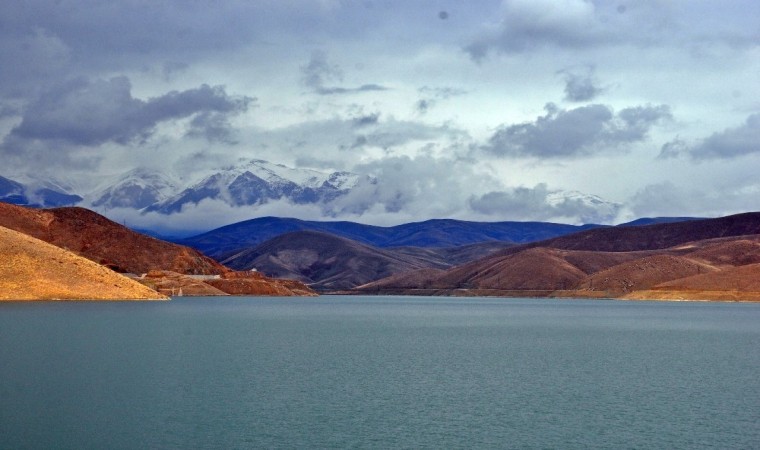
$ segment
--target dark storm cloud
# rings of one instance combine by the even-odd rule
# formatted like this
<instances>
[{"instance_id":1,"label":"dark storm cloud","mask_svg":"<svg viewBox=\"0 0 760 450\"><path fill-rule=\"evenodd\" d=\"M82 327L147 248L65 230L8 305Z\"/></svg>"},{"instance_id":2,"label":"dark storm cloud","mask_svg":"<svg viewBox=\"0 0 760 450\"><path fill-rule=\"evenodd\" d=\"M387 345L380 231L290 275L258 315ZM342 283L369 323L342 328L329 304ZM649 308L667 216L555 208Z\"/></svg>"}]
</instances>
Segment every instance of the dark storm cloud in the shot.
<instances>
[{"instance_id":1,"label":"dark storm cloud","mask_svg":"<svg viewBox=\"0 0 760 450\"><path fill-rule=\"evenodd\" d=\"M716 159L726 159L738 157L754 153L760 153L760 114L755 113L749 116L743 125L715 133L699 142L691 147L679 139L674 140L663 145L659 158L670 158L684 155L688 155L695 160Z\"/></svg>"},{"instance_id":2,"label":"dark storm cloud","mask_svg":"<svg viewBox=\"0 0 760 450\"><path fill-rule=\"evenodd\" d=\"M343 81L343 72L339 65L333 64L328 61L326 53L318 50L313 52L308 63L301 68L301 80L303 84L314 92L320 95L332 95L380 91L385 91L389 88L376 84L366 84L356 87L345 87L336 85Z\"/></svg>"},{"instance_id":3,"label":"dark storm cloud","mask_svg":"<svg viewBox=\"0 0 760 450\"><path fill-rule=\"evenodd\" d=\"M253 99L246 97L235 97L228 95L223 87L203 85L197 88L183 91L174 91L145 101L132 97L131 84L127 77L116 77L108 80L90 80L86 78L79 78L56 85L41 95L25 109L21 123L11 131L9 138L17 140L55 141L82 146L95 146L110 142L125 144L148 137L159 123L169 120L187 118L199 113L204 117L194 124L207 129L209 121L218 126L223 122L225 117L246 111Z\"/></svg>"},{"instance_id":4,"label":"dark storm cloud","mask_svg":"<svg viewBox=\"0 0 760 450\"><path fill-rule=\"evenodd\" d=\"M499 156L556 158L586 156L598 153L608 149L614 149L622 145L641 141L645 139L650 128L660 121L671 117L669 109L666 105L652 106L643 106L623 109L616 115L606 105L594 104L564 111L553 104L546 104L546 115L538 117L534 122L503 126L492 135L484 148L486 152Z\"/></svg>"},{"instance_id":5,"label":"dark storm cloud","mask_svg":"<svg viewBox=\"0 0 760 450\"><path fill-rule=\"evenodd\" d=\"M582 72L567 70L559 72L564 75L565 85L564 90L565 94L564 100L571 102L583 102L592 100L604 91L596 85L596 81L593 76L593 68Z\"/></svg>"},{"instance_id":6,"label":"dark storm cloud","mask_svg":"<svg viewBox=\"0 0 760 450\"><path fill-rule=\"evenodd\" d=\"M549 190L545 183L541 183L532 188L518 187L510 190L498 191L493 191L480 196L471 196L468 202L471 209L476 212L486 215L506 216L534 220L548 220L561 217L576 218L584 223L607 223L616 218L620 205L610 204L608 208L600 208L578 199L564 198L558 201L552 201L550 196L553 192Z\"/></svg>"},{"instance_id":7,"label":"dark storm cloud","mask_svg":"<svg viewBox=\"0 0 760 450\"><path fill-rule=\"evenodd\" d=\"M221 2L169 0L158 2L131 0L112 2L26 0L22 2L5 2L0 19L0 34L7 36L25 36L32 30L44 30L67 44L80 64L94 65L113 64L115 60L125 61L135 56L167 57L218 51L219 49L242 47L276 29L278 19L289 18L293 21L303 22L320 7L304 2L298 9L280 2L258 2L235 0Z\"/></svg>"}]
</instances>

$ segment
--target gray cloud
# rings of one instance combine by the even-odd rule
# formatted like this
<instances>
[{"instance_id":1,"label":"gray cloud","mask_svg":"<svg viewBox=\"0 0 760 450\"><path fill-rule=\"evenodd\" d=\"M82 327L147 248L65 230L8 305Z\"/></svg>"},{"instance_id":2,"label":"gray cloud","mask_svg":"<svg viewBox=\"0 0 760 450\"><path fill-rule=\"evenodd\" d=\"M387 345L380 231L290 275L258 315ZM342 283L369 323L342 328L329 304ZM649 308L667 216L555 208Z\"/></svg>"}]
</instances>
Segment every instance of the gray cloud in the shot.
<instances>
[{"instance_id":1,"label":"gray cloud","mask_svg":"<svg viewBox=\"0 0 760 450\"><path fill-rule=\"evenodd\" d=\"M450 87L438 87L422 86L424 87L417 89L421 97L415 104L415 109L418 114L424 114L440 102L455 97L467 94L466 90Z\"/></svg>"},{"instance_id":2,"label":"gray cloud","mask_svg":"<svg viewBox=\"0 0 760 450\"><path fill-rule=\"evenodd\" d=\"M470 162L449 158L436 158L429 155L421 155L414 157L402 156L390 157L353 167L352 171L368 175L361 184L347 195L338 199L329 206L330 215L353 215L357 216L377 214L422 214L429 217L448 217L461 210L471 189L478 189L482 186L496 182L487 176L475 173Z\"/></svg>"},{"instance_id":3,"label":"gray cloud","mask_svg":"<svg viewBox=\"0 0 760 450\"><path fill-rule=\"evenodd\" d=\"M183 91L174 91L145 101L132 97L130 80L125 77L116 77L109 80L93 80L79 78L56 85L33 101L25 110L21 123L11 131L9 138L19 140L55 141L84 146L95 146L110 142L124 144L147 138L158 124L168 120L186 118L199 113L204 116L193 124L208 131L210 122L217 127L223 124L225 116L246 112L253 98L228 96L223 87L203 85L197 88Z\"/></svg>"},{"instance_id":4,"label":"gray cloud","mask_svg":"<svg viewBox=\"0 0 760 450\"><path fill-rule=\"evenodd\" d=\"M740 179L730 185L716 186L700 185L696 187L686 186L668 181L648 185L640 189L627 202L634 217L681 216L716 217L743 211L760 211L760 185L755 177L748 179Z\"/></svg>"},{"instance_id":5,"label":"gray cloud","mask_svg":"<svg viewBox=\"0 0 760 450\"><path fill-rule=\"evenodd\" d=\"M526 156L554 158L586 156L607 150L617 148L622 145L641 141L645 139L650 128L660 121L671 118L670 110L666 105L652 106L642 106L623 109L616 115L606 105L594 104L564 111L553 104L546 104L546 115L538 117L535 122L503 126L489 138L488 144L482 148L487 152L499 156L510 156L517 157Z\"/></svg>"},{"instance_id":6,"label":"gray cloud","mask_svg":"<svg viewBox=\"0 0 760 450\"><path fill-rule=\"evenodd\" d=\"M537 220L541 221L556 220L572 221L582 223L610 223L616 218L621 205L613 204L593 204L571 196L553 199L551 195L559 192L549 190L545 183L539 183L534 188L518 187L508 190L492 191L480 196L471 196L468 201L470 208L477 213L490 216L510 217L521 220Z\"/></svg>"},{"instance_id":7,"label":"gray cloud","mask_svg":"<svg viewBox=\"0 0 760 450\"><path fill-rule=\"evenodd\" d=\"M724 11L718 11L709 3L650 1L626 5L621 8L613 2L595 2L584 0L566 0L560 5L550 0L506 0L502 3L501 22L498 27L488 30L464 48L477 63L483 60L491 50L511 54L527 52L543 48L566 49L572 51L621 45L642 47L657 46L669 46L688 48L697 43L701 46L716 43L737 47L747 47L756 46L760 40L756 26L748 17L759 9L757 3L749 1L727 5ZM730 16L743 9L745 20L720 21L712 19L724 12Z\"/></svg>"},{"instance_id":8,"label":"gray cloud","mask_svg":"<svg viewBox=\"0 0 760 450\"><path fill-rule=\"evenodd\" d=\"M327 54L323 51L318 50L313 52L308 63L301 67L301 80L303 84L314 92L320 95L333 95L379 91L385 91L389 88L376 84L366 84L356 87L349 87L337 86L336 83L342 83L343 79L343 72L339 65L330 63L327 58Z\"/></svg>"},{"instance_id":9,"label":"gray cloud","mask_svg":"<svg viewBox=\"0 0 760 450\"><path fill-rule=\"evenodd\" d=\"M370 125L374 125L378 123L380 116L380 112L371 114L360 116L353 119L355 126L360 127Z\"/></svg>"},{"instance_id":10,"label":"gray cloud","mask_svg":"<svg viewBox=\"0 0 760 450\"><path fill-rule=\"evenodd\" d=\"M503 1L503 18L498 30L492 31L471 43L465 49L475 61L483 60L490 48L509 53L517 53L531 50L537 47L554 46L569 48L578 48L597 45L615 38L596 21L594 3L583 1L566 1L559 9L555 3L544 1L520 1Z\"/></svg>"},{"instance_id":11,"label":"gray cloud","mask_svg":"<svg viewBox=\"0 0 760 450\"><path fill-rule=\"evenodd\" d=\"M565 95L564 100L571 102L583 102L592 100L602 93L604 90L596 85L596 81L593 76L593 69L589 68L582 72L567 70L559 72L564 75L565 85L564 91Z\"/></svg>"},{"instance_id":12,"label":"gray cloud","mask_svg":"<svg viewBox=\"0 0 760 450\"><path fill-rule=\"evenodd\" d=\"M672 158L687 155L696 160L715 159L725 159L738 157L754 153L760 153L760 114L749 115L744 124L734 128L729 128L721 132L715 133L691 146L679 139L663 144L659 158Z\"/></svg>"}]
</instances>

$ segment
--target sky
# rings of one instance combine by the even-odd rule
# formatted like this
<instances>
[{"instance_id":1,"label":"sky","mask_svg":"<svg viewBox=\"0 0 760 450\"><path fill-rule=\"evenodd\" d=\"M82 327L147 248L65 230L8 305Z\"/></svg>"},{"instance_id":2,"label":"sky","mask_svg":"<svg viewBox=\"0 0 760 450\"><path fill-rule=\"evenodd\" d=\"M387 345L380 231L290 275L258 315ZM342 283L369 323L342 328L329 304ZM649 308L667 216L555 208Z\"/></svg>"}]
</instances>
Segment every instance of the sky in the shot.
<instances>
[{"instance_id":1,"label":"sky","mask_svg":"<svg viewBox=\"0 0 760 450\"><path fill-rule=\"evenodd\" d=\"M4 177L47 173L84 183L139 167L162 168L190 179L210 168L254 158L295 167L370 175L379 181L370 189L360 189L328 209L280 203L234 211L212 204L187 218L213 213L240 220L261 215L341 219L386 225L433 218L617 223L641 216L716 216L760 209L760 2L679 0L601 1L567 0L308 0L151 1L27 0L4 2L0 9L0 152ZM552 194L575 191L596 195L616 206L599 212L578 201L552 202Z\"/></svg>"}]
</instances>

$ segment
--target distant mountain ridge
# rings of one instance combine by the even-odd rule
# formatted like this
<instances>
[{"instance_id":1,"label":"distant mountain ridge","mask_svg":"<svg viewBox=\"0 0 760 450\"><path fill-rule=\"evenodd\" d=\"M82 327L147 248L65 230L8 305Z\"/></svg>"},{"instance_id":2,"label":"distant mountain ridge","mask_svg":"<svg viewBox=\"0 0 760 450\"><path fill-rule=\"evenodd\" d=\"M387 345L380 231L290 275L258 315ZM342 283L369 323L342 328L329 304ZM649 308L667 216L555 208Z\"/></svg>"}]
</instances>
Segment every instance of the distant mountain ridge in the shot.
<instances>
[{"instance_id":1,"label":"distant mountain ridge","mask_svg":"<svg viewBox=\"0 0 760 450\"><path fill-rule=\"evenodd\" d=\"M300 220L291 218L263 217L229 225L189 238L175 241L197 249L212 257L220 258L234 251L254 246L289 232L300 231L318 231L354 240L360 243L382 248L395 247L453 247L490 241L521 243L536 241L602 226L591 224L581 226L541 222L475 222L447 219L436 219L387 227L376 226L344 221L329 222Z\"/></svg>"},{"instance_id":2,"label":"distant mountain ridge","mask_svg":"<svg viewBox=\"0 0 760 450\"><path fill-rule=\"evenodd\" d=\"M760 271L760 213L745 213L719 218L636 226L598 228L537 242L512 247L483 258L443 271L426 270L400 274L360 286L356 291L365 293L447 295L554 296L691 299L742 300L760 300L760 284L756 281Z\"/></svg>"}]
</instances>

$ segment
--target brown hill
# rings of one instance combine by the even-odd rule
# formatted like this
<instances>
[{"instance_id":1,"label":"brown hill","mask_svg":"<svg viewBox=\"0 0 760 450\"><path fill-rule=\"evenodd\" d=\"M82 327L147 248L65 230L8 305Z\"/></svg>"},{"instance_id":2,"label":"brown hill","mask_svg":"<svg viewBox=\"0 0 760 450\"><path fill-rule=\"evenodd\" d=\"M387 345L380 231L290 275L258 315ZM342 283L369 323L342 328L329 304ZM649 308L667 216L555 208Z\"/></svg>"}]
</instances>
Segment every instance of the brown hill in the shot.
<instances>
[{"instance_id":1,"label":"brown hill","mask_svg":"<svg viewBox=\"0 0 760 450\"><path fill-rule=\"evenodd\" d=\"M356 290L367 292L387 292L391 290L431 289L433 289L433 284L446 272L442 269L426 268L395 274L385 278L356 287Z\"/></svg>"},{"instance_id":2,"label":"brown hill","mask_svg":"<svg viewBox=\"0 0 760 450\"><path fill-rule=\"evenodd\" d=\"M724 237L731 237L760 234L760 212L752 212L712 219L705 219L671 223L663 223L645 226L625 226L598 228L531 244L529 246L551 247L572 250L581 250L619 252L654 250L670 248L684 243Z\"/></svg>"},{"instance_id":3,"label":"brown hill","mask_svg":"<svg viewBox=\"0 0 760 450\"><path fill-rule=\"evenodd\" d=\"M687 291L719 291L760 292L760 264L750 264L713 271L658 284L652 287L655 289Z\"/></svg>"},{"instance_id":4,"label":"brown hill","mask_svg":"<svg viewBox=\"0 0 760 450\"><path fill-rule=\"evenodd\" d=\"M229 272L214 276L201 276L185 275L169 271L153 270L136 280L141 283L167 295L176 296L222 296L231 295L254 296L316 296L315 292L303 284L297 281L272 279L255 272Z\"/></svg>"},{"instance_id":5,"label":"brown hill","mask_svg":"<svg viewBox=\"0 0 760 450\"><path fill-rule=\"evenodd\" d=\"M640 255L634 253L584 252L544 248L529 248L517 253L504 256L495 256L460 266L446 272L430 285L438 289L455 288L501 289L508 290L544 290L571 289L589 273L616 265L622 262L640 257Z\"/></svg>"},{"instance_id":6,"label":"brown hill","mask_svg":"<svg viewBox=\"0 0 760 450\"><path fill-rule=\"evenodd\" d=\"M604 270L599 271L588 276L579 282L575 289L590 291L602 291L606 296L615 297L622 296L634 291L648 289L658 284L716 270L714 267L694 261L684 257L662 254L642 258L620 264Z\"/></svg>"},{"instance_id":7,"label":"brown hill","mask_svg":"<svg viewBox=\"0 0 760 450\"><path fill-rule=\"evenodd\" d=\"M332 290L349 289L397 273L430 267L429 255L423 257L395 252L391 249L379 249L344 238L320 232L310 231L298 231L276 237L254 248L243 251L222 262L228 266L238 270L246 270L255 269L269 276L292 279L301 281L318 290Z\"/></svg>"},{"instance_id":8,"label":"brown hill","mask_svg":"<svg viewBox=\"0 0 760 450\"><path fill-rule=\"evenodd\" d=\"M492 256L444 271L419 271L400 274L358 287L355 291L365 293L453 295L547 296L612 297L659 299L760 300L760 235L749 235L681 243L675 247L657 250L626 252L577 251L543 247L524 248L518 252Z\"/></svg>"},{"instance_id":9,"label":"brown hill","mask_svg":"<svg viewBox=\"0 0 760 450\"><path fill-rule=\"evenodd\" d=\"M135 232L92 211L77 207L58 208L41 210L0 203L0 225L23 233L65 249L121 272L145 273L152 269L162 269L187 274L220 274L229 270L223 266L193 249L163 241Z\"/></svg>"},{"instance_id":10,"label":"brown hill","mask_svg":"<svg viewBox=\"0 0 760 450\"><path fill-rule=\"evenodd\" d=\"M205 282L231 295L280 296L316 296L317 294L310 288L300 281L284 279L273 279L265 276L257 272L230 272L221 275L219 278L208 280Z\"/></svg>"},{"instance_id":11,"label":"brown hill","mask_svg":"<svg viewBox=\"0 0 760 450\"><path fill-rule=\"evenodd\" d=\"M145 300L158 300L166 297L132 280L98 264L55 246L19 232L0 226L0 300Z\"/></svg>"},{"instance_id":12,"label":"brown hill","mask_svg":"<svg viewBox=\"0 0 760 450\"><path fill-rule=\"evenodd\" d=\"M687 244L676 249L683 252L691 259L719 267L732 266L737 266L760 263L760 236L743 236L739 238L723 238L708 240Z\"/></svg>"}]
</instances>

